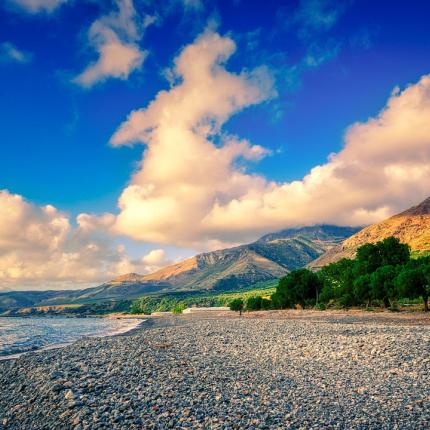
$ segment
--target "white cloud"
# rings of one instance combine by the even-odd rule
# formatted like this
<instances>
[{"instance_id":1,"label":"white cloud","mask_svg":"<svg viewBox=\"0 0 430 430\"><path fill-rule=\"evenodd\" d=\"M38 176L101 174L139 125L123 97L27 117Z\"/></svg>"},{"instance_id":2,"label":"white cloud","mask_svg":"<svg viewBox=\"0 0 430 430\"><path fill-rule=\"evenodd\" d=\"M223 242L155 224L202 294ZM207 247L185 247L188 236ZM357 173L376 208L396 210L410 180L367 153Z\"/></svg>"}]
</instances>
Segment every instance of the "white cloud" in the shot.
<instances>
[{"instance_id":1,"label":"white cloud","mask_svg":"<svg viewBox=\"0 0 430 430\"><path fill-rule=\"evenodd\" d=\"M5 0L10 3L17 6L22 10L28 13L33 14L41 13L42 12L47 13L51 13L55 10L60 6L69 0Z\"/></svg>"},{"instance_id":2,"label":"white cloud","mask_svg":"<svg viewBox=\"0 0 430 430\"><path fill-rule=\"evenodd\" d=\"M0 44L0 61L6 62L23 63L27 63L32 60L32 55L29 53L21 50L13 44L9 42L4 42Z\"/></svg>"},{"instance_id":3,"label":"white cloud","mask_svg":"<svg viewBox=\"0 0 430 430\"><path fill-rule=\"evenodd\" d=\"M142 21L136 13L132 0L116 0L117 11L102 17L94 22L91 26L88 33L89 44L98 54L98 59L92 63L81 73L72 80L83 87L90 87L109 78L127 79L131 73L141 67L148 53L140 48L138 43L142 36L144 28L156 22L155 17L146 16Z\"/></svg>"},{"instance_id":4,"label":"white cloud","mask_svg":"<svg viewBox=\"0 0 430 430\"><path fill-rule=\"evenodd\" d=\"M207 31L192 44L184 49L175 61L173 73L179 83L170 90L160 92L148 108L133 112L112 138L112 145L130 144L134 141L142 141L149 145L140 169L120 198L121 213L118 218L117 227L118 231L143 240L167 243L171 240L181 244L193 245L195 240L199 242L202 234L202 220L217 199L228 200L241 194L249 184L250 177L241 173L241 168L231 169L240 159L251 160L259 159L267 153L262 147L219 133L221 126L231 115L247 106L261 102L275 95L272 78L266 68L262 67L238 74L228 73L222 65L235 50L234 42L215 33ZM211 141L212 136L222 141L218 147ZM259 183L262 178L254 177L251 182Z\"/></svg>"},{"instance_id":5,"label":"white cloud","mask_svg":"<svg viewBox=\"0 0 430 430\"><path fill-rule=\"evenodd\" d=\"M68 216L49 205L41 207L30 203L21 196L2 190L0 194L0 289L15 289L80 288L102 282L119 275L130 272L146 273L157 269L170 262L166 257L163 250L154 250L139 259L131 259L126 253L124 246L115 246L110 235L110 230L116 218L110 214L99 216L80 214L76 220L77 227L73 227Z\"/></svg>"},{"instance_id":6,"label":"white cloud","mask_svg":"<svg viewBox=\"0 0 430 430\"><path fill-rule=\"evenodd\" d=\"M141 142L147 145L140 168L122 194L119 201L120 212L115 225L116 230L136 239L204 248L253 239L261 233L285 227L321 223L335 223L347 225L360 225L377 221L418 201L427 195L430 174L430 76L424 76L418 83L392 95L385 108L377 117L350 127L345 134L345 146L339 153L331 155L327 163L314 168L301 180L277 184L260 175L246 173L245 160L257 159L266 154L265 150L248 142L225 135L221 127L233 114L247 106L261 102L273 96L272 80L264 68L234 74L227 71L223 65L236 48L232 40L212 32L206 32L176 57L173 71L177 83L168 91L161 91L148 107L132 112L110 140L115 146Z\"/></svg>"},{"instance_id":7,"label":"white cloud","mask_svg":"<svg viewBox=\"0 0 430 430\"><path fill-rule=\"evenodd\" d=\"M163 249L155 249L146 254L142 259L143 262L149 265L158 265L158 266L166 259L165 252Z\"/></svg>"},{"instance_id":8,"label":"white cloud","mask_svg":"<svg viewBox=\"0 0 430 430\"><path fill-rule=\"evenodd\" d=\"M141 258L140 262L141 269L141 273L151 273L156 271L162 267L175 263L176 261L172 260L167 257L166 252L162 249L153 249L147 254Z\"/></svg>"},{"instance_id":9,"label":"white cloud","mask_svg":"<svg viewBox=\"0 0 430 430\"><path fill-rule=\"evenodd\" d=\"M345 136L345 148L337 154L332 154L326 164L316 167L302 180L289 183L277 184L267 182L262 188L251 190L240 198L214 206L203 222L215 232L245 231L272 229L283 226L305 225L324 222L348 225L361 225L377 221L418 202L429 194L428 186L430 179L430 133L428 126L430 119L430 76L425 76L416 84L391 96L385 109L376 117L350 127Z\"/></svg>"}]
</instances>

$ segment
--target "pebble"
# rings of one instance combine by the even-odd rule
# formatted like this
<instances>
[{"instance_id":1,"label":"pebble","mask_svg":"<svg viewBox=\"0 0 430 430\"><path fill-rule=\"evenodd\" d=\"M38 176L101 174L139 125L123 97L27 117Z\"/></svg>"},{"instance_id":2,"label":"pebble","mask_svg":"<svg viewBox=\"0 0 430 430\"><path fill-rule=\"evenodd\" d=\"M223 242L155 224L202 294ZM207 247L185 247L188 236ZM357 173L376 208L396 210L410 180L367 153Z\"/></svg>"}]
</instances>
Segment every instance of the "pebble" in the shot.
<instances>
[{"instance_id":1,"label":"pebble","mask_svg":"<svg viewBox=\"0 0 430 430\"><path fill-rule=\"evenodd\" d=\"M143 328L128 336L83 339L65 348L27 354L15 359L0 362L0 429L166 429L170 428L215 429L428 429L430 425L430 359L430 327L426 325L403 325L401 321L389 324L376 318L345 320L334 316L310 319L204 318L172 318L148 328Z\"/></svg>"}]
</instances>

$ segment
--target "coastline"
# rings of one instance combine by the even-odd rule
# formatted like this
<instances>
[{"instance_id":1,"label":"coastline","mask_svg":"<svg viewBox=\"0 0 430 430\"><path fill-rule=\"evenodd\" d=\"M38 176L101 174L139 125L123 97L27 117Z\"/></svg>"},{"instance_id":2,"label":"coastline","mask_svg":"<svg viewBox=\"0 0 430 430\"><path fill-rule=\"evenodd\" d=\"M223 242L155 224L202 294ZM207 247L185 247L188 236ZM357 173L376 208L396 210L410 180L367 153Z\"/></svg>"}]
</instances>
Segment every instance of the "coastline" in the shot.
<instances>
[{"instance_id":1,"label":"coastline","mask_svg":"<svg viewBox=\"0 0 430 430\"><path fill-rule=\"evenodd\" d=\"M150 317L132 331L109 337L81 339L61 349L38 352L0 363L0 412L0 429L44 428L103 429L227 428L346 428L385 428L426 429L430 420L430 391L427 380L430 369L430 329L428 316L409 314L402 317L376 314L365 315L343 312L326 314L301 311L282 311L274 315L186 316Z\"/></svg>"},{"instance_id":2,"label":"coastline","mask_svg":"<svg viewBox=\"0 0 430 430\"><path fill-rule=\"evenodd\" d=\"M136 324L121 328L120 329L100 334L101 333L83 335L82 337L66 342L62 342L51 344L45 346L40 348L36 348L28 351L24 351L13 354L5 355L0 355L0 361L14 360L26 354L40 353L40 352L53 350L63 348L72 344L82 339L89 338L101 338L106 337L125 336L131 334L136 331L143 327L146 320L139 317L136 318L132 317L127 318L131 320L135 320ZM54 319L59 317L49 317L49 319ZM93 317L85 317L86 320ZM37 318L44 318L39 316ZM94 318L100 318L95 316Z\"/></svg>"}]
</instances>

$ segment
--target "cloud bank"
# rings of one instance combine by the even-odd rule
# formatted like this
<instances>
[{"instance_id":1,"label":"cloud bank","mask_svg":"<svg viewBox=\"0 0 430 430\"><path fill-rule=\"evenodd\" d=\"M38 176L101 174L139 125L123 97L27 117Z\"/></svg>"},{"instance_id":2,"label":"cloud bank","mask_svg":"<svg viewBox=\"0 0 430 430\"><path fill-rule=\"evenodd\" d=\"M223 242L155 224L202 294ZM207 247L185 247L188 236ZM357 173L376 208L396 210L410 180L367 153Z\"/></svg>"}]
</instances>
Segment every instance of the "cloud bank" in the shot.
<instances>
[{"instance_id":1,"label":"cloud bank","mask_svg":"<svg viewBox=\"0 0 430 430\"><path fill-rule=\"evenodd\" d=\"M110 278L129 272L149 273L169 263L163 250L156 249L139 259L132 259L126 254L124 246L115 245L109 231L116 218L110 214L99 216L80 214L76 220L76 226L73 226L69 218L51 205L39 206L27 202L22 196L10 193L6 190L0 190L0 290L9 288L18 289L78 288L103 282Z\"/></svg>"},{"instance_id":2,"label":"cloud bank","mask_svg":"<svg viewBox=\"0 0 430 430\"><path fill-rule=\"evenodd\" d=\"M183 50L175 60L172 71L177 81L168 91L161 91L147 107L133 112L111 138L112 146L130 145L137 142L147 145L139 170L132 178L119 199L120 213L113 228L135 239L206 249L253 239L261 233L286 227L322 223L361 225L377 221L427 196L430 174L430 76L423 76L417 84L393 92L384 108L376 117L350 127L346 132L344 147L339 153L330 155L326 164L316 166L303 179L291 182L275 183L260 175L246 173L246 162L255 161L268 153L266 149L225 133L221 127L233 114L248 106L262 102L274 96L273 82L267 69L263 67L237 74L228 71L224 65L236 48L231 38L207 31Z\"/></svg>"},{"instance_id":3,"label":"cloud bank","mask_svg":"<svg viewBox=\"0 0 430 430\"><path fill-rule=\"evenodd\" d=\"M115 3L118 10L102 17L94 22L91 26L88 33L88 38L90 47L97 52L98 56L97 60L89 65L86 69L72 80L83 87L90 87L109 78L127 79L131 73L141 67L148 53L139 47L138 42L142 37L144 28L154 23L153 17L146 17L142 19L136 12L132 0L116 0Z\"/></svg>"}]
</instances>

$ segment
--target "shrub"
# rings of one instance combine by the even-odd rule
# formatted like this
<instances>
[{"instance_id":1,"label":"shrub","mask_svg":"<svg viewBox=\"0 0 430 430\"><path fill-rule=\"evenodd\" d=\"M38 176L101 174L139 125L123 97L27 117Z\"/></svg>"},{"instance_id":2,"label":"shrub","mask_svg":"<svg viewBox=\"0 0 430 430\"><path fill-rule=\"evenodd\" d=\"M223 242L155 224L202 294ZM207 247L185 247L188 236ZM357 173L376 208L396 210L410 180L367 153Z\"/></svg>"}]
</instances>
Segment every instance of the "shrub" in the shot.
<instances>
[{"instance_id":1,"label":"shrub","mask_svg":"<svg viewBox=\"0 0 430 430\"><path fill-rule=\"evenodd\" d=\"M230 310L238 312L240 312L241 315L244 307L244 303L242 299L238 298L236 299L235 299L230 302Z\"/></svg>"},{"instance_id":2,"label":"shrub","mask_svg":"<svg viewBox=\"0 0 430 430\"><path fill-rule=\"evenodd\" d=\"M316 309L321 311L326 310L326 305L323 303L317 303L315 307Z\"/></svg>"},{"instance_id":3,"label":"shrub","mask_svg":"<svg viewBox=\"0 0 430 430\"><path fill-rule=\"evenodd\" d=\"M255 296L253 297L249 297L246 302L246 310L251 311L261 310L262 306L262 297L260 296Z\"/></svg>"},{"instance_id":4,"label":"shrub","mask_svg":"<svg viewBox=\"0 0 430 430\"><path fill-rule=\"evenodd\" d=\"M183 303L179 303L175 305L172 310L173 314L182 314L184 309L185 309L185 305Z\"/></svg>"},{"instance_id":5,"label":"shrub","mask_svg":"<svg viewBox=\"0 0 430 430\"><path fill-rule=\"evenodd\" d=\"M273 305L271 300L266 298L262 298L261 305L261 309L264 310L269 310L273 308Z\"/></svg>"}]
</instances>

